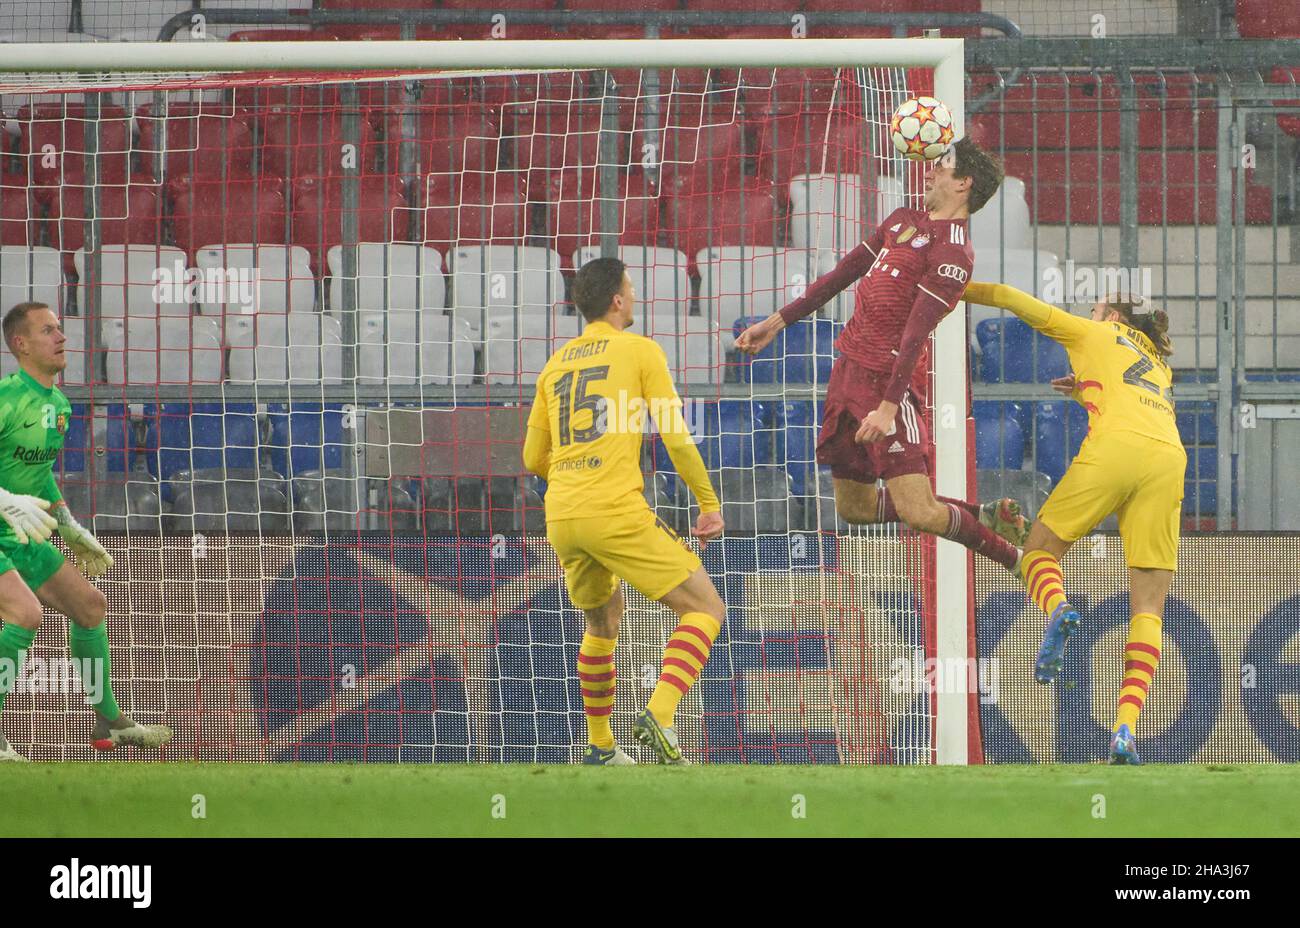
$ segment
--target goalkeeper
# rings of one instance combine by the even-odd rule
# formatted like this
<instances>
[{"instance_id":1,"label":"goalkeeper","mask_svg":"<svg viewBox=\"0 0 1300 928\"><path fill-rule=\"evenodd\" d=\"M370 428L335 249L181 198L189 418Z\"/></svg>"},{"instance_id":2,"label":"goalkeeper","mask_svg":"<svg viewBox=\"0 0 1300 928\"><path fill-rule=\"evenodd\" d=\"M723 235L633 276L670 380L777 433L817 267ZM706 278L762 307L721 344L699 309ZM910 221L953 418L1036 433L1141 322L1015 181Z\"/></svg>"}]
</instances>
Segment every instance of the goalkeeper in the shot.
<instances>
[{"instance_id":1,"label":"goalkeeper","mask_svg":"<svg viewBox=\"0 0 1300 928\"><path fill-rule=\"evenodd\" d=\"M0 619L0 712L43 619L42 604L69 617L69 652L81 670L83 688L97 716L91 740L95 749L108 750L121 743L154 748L170 741L172 731L163 725L139 725L118 709L111 687L109 642L106 630L107 599L77 568L90 577L102 576L114 561L91 533L77 522L63 500L53 475L53 462L61 449L71 415L70 401L53 383L66 366L65 341L57 315L44 303L31 302L15 305L4 317L2 326L5 343L20 363L20 371L0 379ZM75 569L48 539L56 529L77 560ZM9 744L0 728L0 760L25 761Z\"/></svg>"},{"instance_id":2,"label":"goalkeeper","mask_svg":"<svg viewBox=\"0 0 1300 928\"><path fill-rule=\"evenodd\" d=\"M1124 677L1117 706L1110 753L1111 764L1139 764L1133 733L1160 660L1163 609L1176 567L1186 456L1175 422L1171 370L1165 359L1172 354L1167 315L1162 310L1138 311L1142 299L1098 301L1087 320L1055 308L1009 286L971 282L964 292L966 301L1004 308L1067 349L1074 373L1053 381L1053 388L1078 400L1089 412L1089 433L1079 452L1039 512L1025 544L1020 571L1032 599L1050 618L1034 672L1039 683L1052 683L1060 674L1067 639L1081 618L1065 597L1059 561L1072 544L1112 513L1116 513L1129 571L1131 618L1124 655Z\"/></svg>"}]
</instances>

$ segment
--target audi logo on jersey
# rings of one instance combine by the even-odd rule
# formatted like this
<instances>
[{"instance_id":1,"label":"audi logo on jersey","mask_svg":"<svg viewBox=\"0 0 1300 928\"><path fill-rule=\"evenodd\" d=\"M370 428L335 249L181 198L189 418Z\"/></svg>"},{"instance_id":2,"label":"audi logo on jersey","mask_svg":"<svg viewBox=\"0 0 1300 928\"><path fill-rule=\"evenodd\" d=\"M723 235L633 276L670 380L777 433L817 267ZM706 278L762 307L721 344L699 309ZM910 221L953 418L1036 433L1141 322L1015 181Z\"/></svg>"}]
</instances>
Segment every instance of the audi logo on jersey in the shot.
<instances>
[{"instance_id":1,"label":"audi logo on jersey","mask_svg":"<svg viewBox=\"0 0 1300 928\"><path fill-rule=\"evenodd\" d=\"M965 283L968 278L968 273L965 268L954 264L941 264L936 272L942 277L946 277L954 280L960 283Z\"/></svg>"}]
</instances>

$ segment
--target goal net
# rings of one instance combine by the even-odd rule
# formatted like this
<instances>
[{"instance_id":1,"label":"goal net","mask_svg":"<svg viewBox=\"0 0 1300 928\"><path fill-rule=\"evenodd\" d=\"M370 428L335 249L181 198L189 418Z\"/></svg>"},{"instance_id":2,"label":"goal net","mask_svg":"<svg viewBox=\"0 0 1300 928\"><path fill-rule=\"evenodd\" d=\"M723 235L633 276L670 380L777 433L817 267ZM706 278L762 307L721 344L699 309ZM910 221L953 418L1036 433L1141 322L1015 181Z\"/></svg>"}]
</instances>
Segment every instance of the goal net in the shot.
<instances>
[{"instance_id":1,"label":"goal net","mask_svg":"<svg viewBox=\"0 0 1300 928\"><path fill-rule=\"evenodd\" d=\"M386 69L150 72L0 74L8 143L0 192L0 294L5 307L33 298L60 309L69 343L63 386L75 405L55 472L74 513L104 540L117 564L99 584L108 597L116 698L138 721L166 720L178 733L166 756L214 760L569 762L586 743L576 659L583 617L569 602L541 517L546 484L524 473L519 450L537 375L550 354L582 328L566 293L576 268L603 254L626 261L638 295L635 330L662 345L725 514L728 535L702 553L729 611L707 667L677 716L687 756L704 763L933 763L979 759L967 554L963 549L890 528L852 529L836 518L829 474L815 465L814 448L836 335L854 309L851 289L751 361L733 349L740 328L793 300L897 206L920 205L921 168L896 156L884 130L894 108L911 94L936 93L962 118L959 42L845 42L816 69L781 64L793 42L752 43L738 62L681 50L675 62L613 51L601 67L516 66L485 51L473 70L437 72L400 63ZM58 684L67 625L47 620L29 657L30 678L5 700L6 735L34 759L84 759L91 718L75 685ZM957 312L936 333L924 382L941 493L965 496L970 473L964 321ZM618 651L614 734L629 748L631 719L648 697L674 616L630 590ZM657 436L647 428L643 458L648 503L684 536L696 513ZM331 43L332 61L347 62L351 43Z\"/></svg>"}]
</instances>

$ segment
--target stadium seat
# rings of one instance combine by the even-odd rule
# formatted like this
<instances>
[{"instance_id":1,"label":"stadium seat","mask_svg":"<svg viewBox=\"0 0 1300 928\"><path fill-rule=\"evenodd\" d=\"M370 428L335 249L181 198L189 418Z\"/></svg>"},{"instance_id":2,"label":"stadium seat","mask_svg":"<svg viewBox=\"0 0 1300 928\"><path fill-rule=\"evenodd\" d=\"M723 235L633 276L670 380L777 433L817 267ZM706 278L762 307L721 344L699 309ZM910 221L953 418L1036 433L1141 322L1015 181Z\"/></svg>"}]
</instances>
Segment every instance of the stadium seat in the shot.
<instances>
[{"instance_id":1,"label":"stadium seat","mask_svg":"<svg viewBox=\"0 0 1300 928\"><path fill-rule=\"evenodd\" d=\"M162 527L162 507L157 485L140 472L133 471L119 479L97 480L93 485L83 482L73 482L60 488L65 500L75 517L95 534L119 532L129 532L133 535L158 534Z\"/></svg>"},{"instance_id":2,"label":"stadium seat","mask_svg":"<svg viewBox=\"0 0 1300 928\"><path fill-rule=\"evenodd\" d=\"M451 289L450 301L453 314L467 323L477 336L487 316L494 315L513 316L516 307L520 313L548 313L555 303L563 301L565 294L560 255L549 249L529 246L492 245L466 245L452 250L448 255Z\"/></svg>"},{"instance_id":3,"label":"stadium seat","mask_svg":"<svg viewBox=\"0 0 1300 928\"><path fill-rule=\"evenodd\" d=\"M238 403L218 404L165 403L160 405L144 405L143 413L152 433L147 463L149 472L160 480L165 498L172 499L173 481L179 473L228 467L245 469L258 467L258 425L255 405Z\"/></svg>"},{"instance_id":4,"label":"stadium seat","mask_svg":"<svg viewBox=\"0 0 1300 928\"><path fill-rule=\"evenodd\" d=\"M141 105L135 112L139 128L141 156L146 159L162 154L162 176L169 178L187 176L242 178L251 177L255 146L252 131L246 118L225 105L208 103L169 103L164 115L154 115L154 103Z\"/></svg>"},{"instance_id":5,"label":"stadium seat","mask_svg":"<svg viewBox=\"0 0 1300 928\"><path fill-rule=\"evenodd\" d=\"M151 185L133 183L128 186L104 184L97 188L99 199L98 206L100 245L129 243L151 245L162 243L158 189ZM84 247L88 214L86 196L88 187L63 185L60 195L50 204L54 243L65 252L73 252ZM71 259L65 259L65 269L70 269Z\"/></svg>"},{"instance_id":6,"label":"stadium seat","mask_svg":"<svg viewBox=\"0 0 1300 928\"><path fill-rule=\"evenodd\" d=\"M1033 469L1049 476L1053 486L1058 482L1068 466L1077 454L1088 430L1088 417L1086 411L1075 402L1046 402L1037 404L1034 413L1034 428Z\"/></svg>"},{"instance_id":7,"label":"stadium seat","mask_svg":"<svg viewBox=\"0 0 1300 928\"><path fill-rule=\"evenodd\" d=\"M1186 446L1205 445L1215 445L1218 439L1217 420L1213 402L1184 402L1179 404L1176 419L1180 435Z\"/></svg>"},{"instance_id":8,"label":"stadium seat","mask_svg":"<svg viewBox=\"0 0 1300 928\"><path fill-rule=\"evenodd\" d=\"M757 154L758 175L784 187L795 177L821 174L871 176L879 174L881 168L874 153L871 124L863 118L842 116L832 118L827 110L799 108L754 116L751 121Z\"/></svg>"},{"instance_id":9,"label":"stadium seat","mask_svg":"<svg viewBox=\"0 0 1300 928\"><path fill-rule=\"evenodd\" d=\"M501 158L501 130L496 112L485 112L480 105L467 102L459 106L434 103L413 108L403 103L389 110L385 118L388 172L397 173L401 168L401 150L405 132L414 132L409 137L416 163L410 173L419 174L449 174L464 171L490 173L508 165Z\"/></svg>"},{"instance_id":10,"label":"stadium seat","mask_svg":"<svg viewBox=\"0 0 1300 928\"><path fill-rule=\"evenodd\" d=\"M425 176L423 207L425 231L423 241L445 254L455 243L466 246L491 243L521 242L528 230L527 211L529 192L526 172L500 171L493 174L470 172L459 175L434 174Z\"/></svg>"},{"instance_id":11,"label":"stadium seat","mask_svg":"<svg viewBox=\"0 0 1300 928\"><path fill-rule=\"evenodd\" d=\"M560 303L549 313L520 313L517 317L513 315L490 315L482 342L483 358L482 368L487 383L535 383L542 368L551 355L564 343L580 334L580 317L560 311Z\"/></svg>"},{"instance_id":12,"label":"stadium seat","mask_svg":"<svg viewBox=\"0 0 1300 928\"><path fill-rule=\"evenodd\" d=\"M55 472L62 486L65 474L84 472L86 467L86 454L90 447L90 414L85 404L72 404L72 414L68 421L59 458L55 466Z\"/></svg>"},{"instance_id":13,"label":"stadium seat","mask_svg":"<svg viewBox=\"0 0 1300 928\"><path fill-rule=\"evenodd\" d=\"M970 136L990 151L1069 149L1077 158L1096 158L1098 152L1121 151L1120 124L1124 105L1116 76L1098 71L1034 71L1024 75L1011 87L1002 78L976 78L971 98L995 92L979 113L971 115ZM1214 152L1217 140L1216 102L1205 81L1180 72L1133 73L1139 110L1155 131L1138 132L1138 147L1145 149L1199 149Z\"/></svg>"},{"instance_id":14,"label":"stadium seat","mask_svg":"<svg viewBox=\"0 0 1300 928\"><path fill-rule=\"evenodd\" d=\"M222 382L224 362L220 327L216 319L209 317L175 317L147 318L133 316L102 319L106 359L107 381L111 384L183 385Z\"/></svg>"},{"instance_id":15,"label":"stadium seat","mask_svg":"<svg viewBox=\"0 0 1300 928\"><path fill-rule=\"evenodd\" d=\"M782 330L768 347L754 356L740 355L738 366L739 381L743 383L828 383L834 359L834 344L842 328L829 319L812 317L798 322ZM737 319L732 326L733 339L738 337L748 327L763 320L763 315Z\"/></svg>"},{"instance_id":16,"label":"stadium seat","mask_svg":"<svg viewBox=\"0 0 1300 928\"><path fill-rule=\"evenodd\" d=\"M784 212L780 188L747 180L745 184L735 188L709 191L690 192L681 188L671 196L666 195L663 211L664 226L677 248L692 258L705 249L744 245L750 248L771 247L785 236Z\"/></svg>"},{"instance_id":17,"label":"stadium seat","mask_svg":"<svg viewBox=\"0 0 1300 928\"><path fill-rule=\"evenodd\" d=\"M895 209L905 205L902 186L896 179L884 176L877 177L870 183L874 188L875 216L861 216L862 178L858 175L817 174L797 176L789 184L791 211L791 242L795 247L831 250L839 254L848 252L865 238L867 225L872 221L881 222ZM836 223L832 216L840 217Z\"/></svg>"},{"instance_id":18,"label":"stadium seat","mask_svg":"<svg viewBox=\"0 0 1300 928\"><path fill-rule=\"evenodd\" d=\"M63 272L61 255L55 249L38 246L26 247L5 245L0 247L0 305L6 308L28 300L43 302L57 309L63 306Z\"/></svg>"},{"instance_id":19,"label":"stadium seat","mask_svg":"<svg viewBox=\"0 0 1300 928\"><path fill-rule=\"evenodd\" d=\"M703 437L699 444L701 454L708 469L753 467L755 459L754 446L754 427L756 422L766 422L769 410L766 404L744 400L722 400L698 404L702 412L702 423L693 421L688 413L687 425L695 429L703 425ZM668 469L670 465L666 462L656 462L657 469Z\"/></svg>"},{"instance_id":20,"label":"stadium seat","mask_svg":"<svg viewBox=\"0 0 1300 928\"><path fill-rule=\"evenodd\" d=\"M977 248L971 278L980 282L1007 284L1040 299L1052 299L1059 302L1062 297L1073 291L1073 282L1065 282L1057 254L1042 250L999 248ZM1011 318L1009 313L1001 309L968 302L968 318L972 335L971 344L978 352L983 350L978 338L979 326L984 320ZM1051 292L1054 285L1056 293Z\"/></svg>"},{"instance_id":21,"label":"stadium seat","mask_svg":"<svg viewBox=\"0 0 1300 928\"><path fill-rule=\"evenodd\" d=\"M1032 248L1032 232L1028 203L1025 193L1025 183L1021 178L1008 176L984 206L970 218L970 238L981 246L976 250L977 266L986 251L1011 250L1028 250ZM978 280L987 280L977 276Z\"/></svg>"},{"instance_id":22,"label":"stadium seat","mask_svg":"<svg viewBox=\"0 0 1300 928\"><path fill-rule=\"evenodd\" d=\"M272 469L290 478L336 471L343 467L345 450L352 444L343 404L297 403L289 404L270 404L267 408L267 417L270 427L270 447L269 462Z\"/></svg>"},{"instance_id":23,"label":"stadium seat","mask_svg":"<svg viewBox=\"0 0 1300 928\"><path fill-rule=\"evenodd\" d=\"M356 268L356 306L363 311L380 312L394 310L441 312L445 305L446 283L442 270L443 256L434 249L416 244L393 242L363 242L357 245ZM337 315L344 310L343 249L337 245L330 248L327 254L327 266L330 274L329 311Z\"/></svg>"},{"instance_id":24,"label":"stadium seat","mask_svg":"<svg viewBox=\"0 0 1300 928\"><path fill-rule=\"evenodd\" d=\"M222 272L226 280L231 280L231 272L245 271L245 275L238 275L238 292L217 293L218 300L212 301L209 294L198 304L199 311L206 314L247 315L252 313L277 314L288 312L310 312L314 307L314 282L307 251L298 246L259 245L231 243L200 248L196 256L196 265L200 271Z\"/></svg>"},{"instance_id":25,"label":"stadium seat","mask_svg":"<svg viewBox=\"0 0 1300 928\"><path fill-rule=\"evenodd\" d=\"M173 479L171 511L163 518L164 530L170 533L259 533L263 535L286 534L289 528L288 486L281 475L252 469L218 469L179 473Z\"/></svg>"},{"instance_id":26,"label":"stadium seat","mask_svg":"<svg viewBox=\"0 0 1300 928\"><path fill-rule=\"evenodd\" d=\"M64 333L66 337L65 352L67 363L62 379L63 383L70 385L84 385L88 381L84 370L89 359L93 368L96 358L92 355L88 357L84 318L65 315L61 319ZM11 358L11 354L7 351L2 353ZM91 380L98 379L93 375Z\"/></svg>"},{"instance_id":27,"label":"stadium seat","mask_svg":"<svg viewBox=\"0 0 1300 928\"><path fill-rule=\"evenodd\" d=\"M254 314L227 314L225 318L226 343L229 347L229 378L232 383L337 383L342 381L342 363L341 332L338 320L331 316L312 313L296 313L280 314L263 312Z\"/></svg>"},{"instance_id":28,"label":"stadium seat","mask_svg":"<svg viewBox=\"0 0 1300 928\"><path fill-rule=\"evenodd\" d=\"M283 244L289 241L289 226L282 182L277 179L223 179L219 176L197 175L173 178L166 187L171 207L171 218L174 242L194 260L199 249L227 242L253 242L264 245Z\"/></svg>"},{"instance_id":29,"label":"stadium seat","mask_svg":"<svg viewBox=\"0 0 1300 928\"><path fill-rule=\"evenodd\" d=\"M298 533L313 532L338 532L355 531L365 527L357 495L357 482L337 468L328 471L304 470L290 479L293 530Z\"/></svg>"},{"instance_id":30,"label":"stadium seat","mask_svg":"<svg viewBox=\"0 0 1300 928\"><path fill-rule=\"evenodd\" d=\"M141 34L155 40L162 25L175 14L191 11L193 4L188 0L80 0L81 27L84 32L108 39L117 40L126 35Z\"/></svg>"},{"instance_id":31,"label":"stadium seat","mask_svg":"<svg viewBox=\"0 0 1300 928\"><path fill-rule=\"evenodd\" d=\"M292 242L308 250L313 267L323 274L326 269L326 251L343 242L343 183L340 178L303 177L293 184L292 212ZM357 209L355 214L358 242L405 242L413 240L410 228L413 211L407 209L401 182L398 178L387 176L370 176L357 178Z\"/></svg>"},{"instance_id":32,"label":"stadium seat","mask_svg":"<svg viewBox=\"0 0 1300 928\"><path fill-rule=\"evenodd\" d=\"M1018 469L1023 465L1025 449L1024 435L1018 422L1011 417L981 418L977 415L975 420L976 432L976 460L978 469Z\"/></svg>"},{"instance_id":33,"label":"stadium seat","mask_svg":"<svg viewBox=\"0 0 1300 928\"><path fill-rule=\"evenodd\" d=\"M1122 193L1119 183L1119 156L1116 152L1088 153L1006 151L1003 156L1005 173L1025 179L1032 220L1038 223L1116 224L1120 221ZM1168 151L1160 157L1138 158L1138 222L1144 224L1213 224L1216 218L1216 152ZM1273 214L1273 190L1255 182L1255 169L1246 169L1246 221L1252 223L1269 222Z\"/></svg>"},{"instance_id":34,"label":"stadium seat","mask_svg":"<svg viewBox=\"0 0 1300 928\"><path fill-rule=\"evenodd\" d=\"M815 495L815 450L817 437L824 413L824 401L799 400L781 404L779 420L780 429L776 436L775 456L779 464L783 462L791 478L792 492L797 496Z\"/></svg>"},{"instance_id":35,"label":"stadium seat","mask_svg":"<svg viewBox=\"0 0 1300 928\"><path fill-rule=\"evenodd\" d=\"M713 320L723 334L723 348L728 351L734 346L733 327L738 318L752 316L765 316L780 309L805 292L808 286L817 276L817 255L807 250L764 247L714 247L699 252L695 258L701 280L699 302L701 313Z\"/></svg>"},{"instance_id":36,"label":"stadium seat","mask_svg":"<svg viewBox=\"0 0 1300 928\"><path fill-rule=\"evenodd\" d=\"M352 171L364 176L376 173L380 165L381 145L366 113L357 112L355 135L348 136L341 108L321 112L276 107L262 114L261 171L271 176L297 178L309 176L335 178ZM345 167L344 160L351 158L351 163Z\"/></svg>"},{"instance_id":37,"label":"stadium seat","mask_svg":"<svg viewBox=\"0 0 1300 928\"><path fill-rule=\"evenodd\" d=\"M97 278L90 273L89 256L83 248L74 252L74 264L81 291L91 287L96 289L99 314L104 317L137 316L141 317L172 316L188 316L192 310L187 297L188 264L182 251L174 247L151 245L105 245L99 252L100 259ZM83 308L89 304L84 292L77 301Z\"/></svg>"},{"instance_id":38,"label":"stadium seat","mask_svg":"<svg viewBox=\"0 0 1300 928\"><path fill-rule=\"evenodd\" d=\"M475 349L477 342L466 323L443 313L422 313L412 310L390 310L386 312L360 312L358 318L357 379L362 383L410 384L414 383L467 384L471 382L475 369Z\"/></svg>"},{"instance_id":39,"label":"stadium seat","mask_svg":"<svg viewBox=\"0 0 1300 928\"><path fill-rule=\"evenodd\" d=\"M1044 383L1067 374L1070 369L1068 356L1063 348L1054 340L1036 333L1026 324L1015 317L985 319L977 325L976 334L981 346L982 380L987 383L1022 383L1035 382Z\"/></svg>"},{"instance_id":40,"label":"stadium seat","mask_svg":"<svg viewBox=\"0 0 1300 928\"><path fill-rule=\"evenodd\" d=\"M509 105L504 108L502 116L502 139L513 152L513 162L516 170L530 172L530 184L547 185L549 173L566 169L593 168L602 163L618 166L626 164L626 138L621 132L615 137L612 155L602 156L602 108L599 101L576 100L540 101L533 104Z\"/></svg>"},{"instance_id":41,"label":"stadium seat","mask_svg":"<svg viewBox=\"0 0 1300 928\"><path fill-rule=\"evenodd\" d=\"M61 102L22 106L15 117L20 127L19 154L35 186L57 187L64 183L84 185L88 133L95 146L97 175L101 184L125 184L131 175L132 133L132 118L121 106L103 105L93 117L85 104Z\"/></svg>"},{"instance_id":42,"label":"stadium seat","mask_svg":"<svg viewBox=\"0 0 1300 928\"><path fill-rule=\"evenodd\" d=\"M567 171L552 174L547 188L549 241L554 249L567 261L576 251L599 245L602 236L599 230L605 226L604 206L608 200L613 200L613 214L609 227L614 230L621 245L656 245L659 227L659 203L657 189L638 174L630 180L620 176L617 188L611 196L606 196L597 171L590 170L579 173Z\"/></svg>"},{"instance_id":43,"label":"stadium seat","mask_svg":"<svg viewBox=\"0 0 1300 928\"><path fill-rule=\"evenodd\" d=\"M729 531L780 534L803 527L804 519L801 504L790 495L790 476L780 467L723 468L719 474L718 483L724 521Z\"/></svg>"},{"instance_id":44,"label":"stadium seat","mask_svg":"<svg viewBox=\"0 0 1300 928\"><path fill-rule=\"evenodd\" d=\"M0 247L21 246L39 243L46 232L46 221L40 216L41 208L34 200L25 175L5 173L0 176ZM7 160L0 157L0 164Z\"/></svg>"},{"instance_id":45,"label":"stadium seat","mask_svg":"<svg viewBox=\"0 0 1300 928\"><path fill-rule=\"evenodd\" d=\"M660 124L653 134L640 129L633 136L632 162L645 165L645 159L650 158L651 166L660 167L664 190L699 190L738 186L742 179L746 153L744 128L730 108L704 111L703 125L679 125L684 118L690 119L690 109L684 114L670 107L670 111L658 115Z\"/></svg>"},{"instance_id":46,"label":"stadium seat","mask_svg":"<svg viewBox=\"0 0 1300 928\"><path fill-rule=\"evenodd\" d=\"M1288 0L1236 0L1236 20L1238 32L1243 38L1300 38L1300 8Z\"/></svg>"}]
</instances>

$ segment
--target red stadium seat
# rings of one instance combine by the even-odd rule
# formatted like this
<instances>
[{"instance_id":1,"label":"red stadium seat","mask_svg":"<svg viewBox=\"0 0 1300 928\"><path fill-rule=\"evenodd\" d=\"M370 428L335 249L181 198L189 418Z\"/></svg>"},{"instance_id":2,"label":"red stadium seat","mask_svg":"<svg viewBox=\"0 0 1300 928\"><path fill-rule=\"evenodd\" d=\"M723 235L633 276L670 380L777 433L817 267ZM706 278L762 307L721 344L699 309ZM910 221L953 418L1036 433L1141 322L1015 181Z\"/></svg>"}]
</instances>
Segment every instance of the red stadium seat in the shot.
<instances>
[{"instance_id":1,"label":"red stadium seat","mask_svg":"<svg viewBox=\"0 0 1300 928\"><path fill-rule=\"evenodd\" d=\"M153 118L153 104L147 104L137 109L137 123L140 128L140 146L146 158L165 145L164 169L168 177L186 175L249 177L252 169L254 144L252 132L246 120L226 107L191 104L173 104L168 107L166 119Z\"/></svg>"},{"instance_id":2,"label":"red stadium seat","mask_svg":"<svg viewBox=\"0 0 1300 928\"><path fill-rule=\"evenodd\" d=\"M57 186L65 179L72 182L84 174L87 131L92 122L84 104L54 104L23 105L17 115L20 131L20 153L28 164L33 183L43 186ZM97 115L98 135L90 137L97 141L99 179L105 183L123 183L130 174L132 144L131 120L125 109L119 106L101 106Z\"/></svg>"},{"instance_id":3,"label":"red stadium seat","mask_svg":"<svg viewBox=\"0 0 1300 928\"><path fill-rule=\"evenodd\" d=\"M758 158L758 173L761 178L773 180L780 186L787 186L793 176L818 173L873 175L881 172L873 157L872 126L861 118L841 117L831 118L829 112L807 114L795 112L775 115L755 121L752 127Z\"/></svg>"},{"instance_id":4,"label":"red stadium seat","mask_svg":"<svg viewBox=\"0 0 1300 928\"><path fill-rule=\"evenodd\" d=\"M478 105L422 107L415 112L416 173L444 173L464 170L493 171L499 167L500 129L494 117ZM386 131L389 172L399 171L404 113L399 109L388 112Z\"/></svg>"},{"instance_id":5,"label":"red stadium seat","mask_svg":"<svg viewBox=\"0 0 1300 928\"><path fill-rule=\"evenodd\" d=\"M599 102L573 100L566 102L540 102L532 106L509 106L504 109L502 135L511 141L516 169L532 171L532 183L548 184L546 175L553 171L583 167L595 167L600 161L602 114ZM614 157L614 164L625 164L624 144L620 137Z\"/></svg>"},{"instance_id":6,"label":"red stadium seat","mask_svg":"<svg viewBox=\"0 0 1300 928\"><path fill-rule=\"evenodd\" d=\"M680 191L664 200L662 221L671 242L688 256L693 269L696 255L704 248L742 245L771 246L784 237L785 215L781 192L777 186L749 181L741 186L713 191Z\"/></svg>"},{"instance_id":7,"label":"red stadium seat","mask_svg":"<svg viewBox=\"0 0 1300 928\"><path fill-rule=\"evenodd\" d=\"M281 177L322 176L340 176L343 172L344 146L350 142L345 135L341 110L333 110L321 113L295 111L278 108L263 118L262 173ZM356 140L360 149L354 153L357 166L364 175L377 172L382 147L366 115L359 114Z\"/></svg>"},{"instance_id":8,"label":"red stadium seat","mask_svg":"<svg viewBox=\"0 0 1300 928\"><path fill-rule=\"evenodd\" d=\"M274 178L226 180L221 177L176 177L166 186L171 206L173 240L192 258L204 246L228 243L283 244L288 240L288 227L282 180Z\"/></svg>"},{"instance_id":9,"label":"red stadium seat","mask_svg":"<svg viewBox=\"0 0 1300 928\"><path fill-rule=\"evenodd\" d=\"M242 42L283 41L316 41L331 40L332 37L308 28L291 28L287 29L262 29L242 30L230 33L227 41Z\"/></svg>"},{"instance_id":10,"label":"red stadium seat","mask_svg":"<svg viewBox=\"0 0 1300 928\"><path fill-rule=\"evenodd\" d=\"M1300 69L1291 69L1278 67L1274 70L1271 78L1273 83L1282 84L1288 84L1296 88L1300 83ZM1300 116L1293 111L1290 115L1281 115L1277 116L1279 127L1288 135L1300 137ZM1276 101L1275 105L1286 105L1295 106L1300 105L1300 100L1292 100L1290 101Z\"/></svg>"},{"instance_id":11,"label":"red stadium seat","mask_svg":"<svg viewBox=\"0 0 1300 928\"><path fill-rule=\"evenodd\" d=\"M1119 155L1111 152L1101 156L1100 187L1097 155L1069 156L1059 152L1040 152L1035 160L1030 152L1007 152L1004 157L1006 175L1023 178L1033 221L1043 223L1112 224L1120 221ZM1163 161L1168 163L1167 172L1160 158L1138 158L1138 222L1145 224L1213 224L1216 219L1216 155L1212 153L1169 152ZM1248 222L1267 222L1272 218L1272 189L1247 183L1246 217ZM1067 175L1069 179L1068 198L1066 184Z\"/></svg>"},{"instance_id":12,"label":"red stadium seat","mask_svg":"<svg viewBox=\"0 0 1300 928\"><path fill-rule=\"evenodd\" d=\"M1292 0L1236 0L1236 16L1238 32L1244 38L1279 38L1300 37L1300 6Z\"/></svg>"},{"instance_id":13,"label":"red stadium seat","mask_svg":"<svg viewBox=\"0 0 1300 928\"><path fill-rule=\"evenodd\" d=\"M39 217L39 210L23 175L0 174L0 245L20 245L38 244L46 221Z\"/></svg>"},{"instance_id":14,"label":"red stadium seat","mask_svg":"<svg viewBox=\"0 0 1300 928\"><path fill-rule=\"evenodd\" d=\"M551 247L560 254L565 266L569 267L574 253L581 247L600 244L602 239L595 230L600 228L602 220L603 192L599 198L596 192L600 190L598 171L567 171L553 176L547 191L549 204L548 232L551 237ZM659 226L659 203L657 190L638 175L629 180L620 176L616 210L620 244L656 245Z\"/></svg>"},{"instance_id":15,"label":"red stadium seat","mask_svg":"<svg viewBox=\"0 0 1300 928\"><path fill-rule=\"evenodd\" d=\"M126 185L101 184L98 188L100 244L161 244L163 240L160 224L159 195L155 184L132 184ZM84 246L86 230L86 187L63 185L61 195L51 203L51 222L55 234L52 244L69 254Z\"/></svg>"},{"instance_id":16,"label":"red stadium seat","mask_svg":"<svg viewBox=\"0 0 1300 928\"><path fill-rule=\"evenodd\" d=\"M1024 80L984 106L981 112L971 116L971 135L985 147L1070 149L1113 150L1120 148L1120 117L1122 106L1119 87L1113 76L1069 75L1050 74L1044 77ZM1138 145L1146 149L1198 147L1214 151L1217 143L1217 105L1214 97L1202 97L1198 90L1206 84L1187 75L1155 76L1135 75L1139 112ZM984 94L991 85L981 81L971 92L973 98Z\"/></svg>"},{"instance_id":17,"label":"red stadium seat","mask_svg":"<svg viewBox=\"0 0 1300 928\"><path fill-rule=\"evenodd\" d=\"M645 145L659 145L658 151L651 153L662 166L664 189L677 189L679 178L698 177L697 188L709 182L714 186L736 185L744 172L746 150L744 128L729 110L725 113L718 109L715 125L706 123L702 128L680 128L672 126L671 113L669 126L652 136L642 133L634 136L635 155L646 155Z\"/></svg>"},{"instance_id":18,"label":"red stadium seat","mask_svg":"<svg viewBox=\"0 0 1300 928\"><path fill-rule=\"evenodd\" d=\"M444 254L456 244L511 243L521 242L527 231L528 174L516 171L499 171L495 173L468 172L457 175L429 175L423 197L424 242Z\"/></svg>"},{"instance_id":19,"label":"red stadium seat","mask_svg":"<svg viewBox=\"0 0 1300 928\"><path fill-rule=\"evenodd\" d=\"M304 177L293 184L292 211L292 243L306 248L311 255L312 265L318 276L326 273L326 254L329 248L342 242L342 178ZM410 241L411 212L407 207L400 179L388 176L359 177L357 224L358 241L371 242Z\"/></svg>"}]
</instances>

